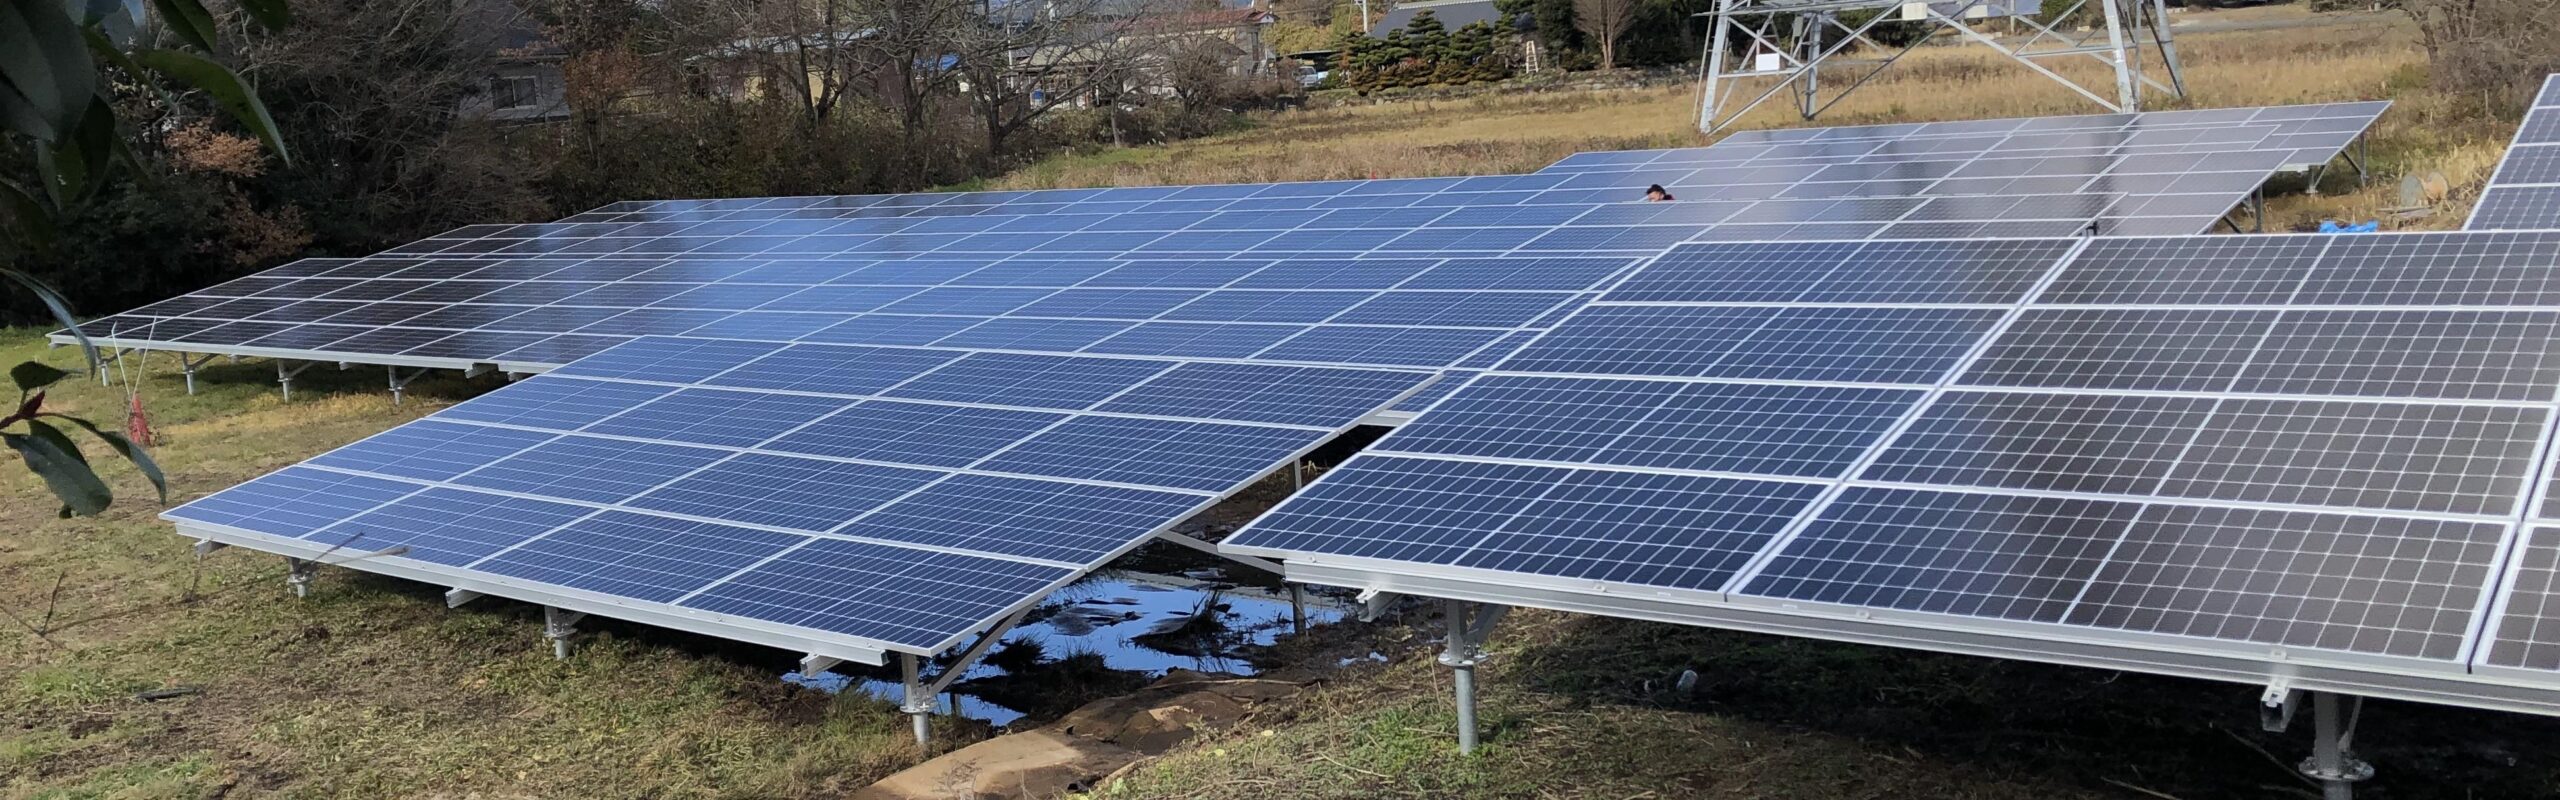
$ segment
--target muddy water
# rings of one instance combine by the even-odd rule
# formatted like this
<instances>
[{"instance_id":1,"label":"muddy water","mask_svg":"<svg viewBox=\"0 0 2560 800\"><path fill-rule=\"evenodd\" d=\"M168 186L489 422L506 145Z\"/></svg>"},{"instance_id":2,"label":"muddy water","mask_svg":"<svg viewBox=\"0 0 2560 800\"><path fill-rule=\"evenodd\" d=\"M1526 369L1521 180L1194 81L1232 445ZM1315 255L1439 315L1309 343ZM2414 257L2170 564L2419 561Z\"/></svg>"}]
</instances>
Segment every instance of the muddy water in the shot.
<instances>
[{"instance_id":1,"label":"muddy water","mask_svg":"<svg viewBox=\"0 0 2560 800\"><path fill-rule=\"evenodd\" d=\"M1257 668L1237 654L1245 648L1269 644L1292 630L1291 608L1285 591L1229 586L1215 570L1181 575L1101 573L1061 591L1035 610L985 658L971 668L940 703L947 709L956 701L959 714L1003 727L1034 713L1047 718L1079 704L1088 696L1105 696L1135 689L1174 668L1253 675ZM832 692L859 690L894 702L902 698L902 687L884 671L871 678L830 672L813 675L786 673L782 679ZM1340 604L1309 594L1306 610L1308 625L1331 623L1344 613Z\"/></svg>"}]
</instances>

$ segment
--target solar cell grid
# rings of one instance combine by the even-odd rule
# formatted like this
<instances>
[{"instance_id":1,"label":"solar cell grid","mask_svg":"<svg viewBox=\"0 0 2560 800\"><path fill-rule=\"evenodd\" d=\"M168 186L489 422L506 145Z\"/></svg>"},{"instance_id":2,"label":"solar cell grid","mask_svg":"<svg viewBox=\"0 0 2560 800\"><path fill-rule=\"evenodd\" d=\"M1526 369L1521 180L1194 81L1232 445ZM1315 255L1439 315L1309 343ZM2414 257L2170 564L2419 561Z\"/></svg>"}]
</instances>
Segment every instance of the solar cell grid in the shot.
<instances>
[{"instance_id":1,"label":"solar cell grid","mask_svg":"<svg viewBox=\"0 0 2560 800\"><path fill-rule=\"evenodd\" d=\"M1858 487L1847 490L1768 561L1739 593L1766 597L2005 619L2059 622L2142 509L2135 503Z\"/></svg>"},{"instance_id":2,"label":"solar cell grid","mask_svg":"<svg viewBox=\"0 0 2560 800\"><path fill-rule=\"evenodd\" d=\"M2491 637L2475 658L2475 665L2548 672L2560 669L2560 528L2527 525L2517 548L2498 609L2485 633Z\"/></svg>"},{"instance_id":3,"label":"solar cell grid","mask_svg":"<svg viewBox=\"0 0 2560 800\"><path fill-rule=\"evenodd\" d=\"M2232 508L2153 506L2131 530L2069 617L2072 624L2345 651L2438 659L2458 658L2506 525Z\"/></svg>"}]
</instances>

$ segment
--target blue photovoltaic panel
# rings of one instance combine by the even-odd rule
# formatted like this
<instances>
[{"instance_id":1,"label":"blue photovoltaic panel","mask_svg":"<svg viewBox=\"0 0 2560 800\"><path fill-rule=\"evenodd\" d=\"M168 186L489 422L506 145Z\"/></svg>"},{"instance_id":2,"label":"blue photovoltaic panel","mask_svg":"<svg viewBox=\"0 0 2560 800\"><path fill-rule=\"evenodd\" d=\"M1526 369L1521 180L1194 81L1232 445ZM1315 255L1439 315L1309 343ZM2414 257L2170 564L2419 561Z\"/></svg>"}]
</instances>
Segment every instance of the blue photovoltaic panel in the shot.
<instances>
[{"instance_id":1,"label":"blue photovoltaic panel","mask_svg":"<svg viewBox=\"0 0 2560 800\"><path fill-rule=\"evenodd\" d=\"M701 471L667 482L627 502L630 507L738 522L822 532L833 529L935 480L940 472L786 456L750 453L740 454Z\"/></svg>"},{"instance_id":2,"label":"blue photovoltaic panel","mask_svg":"<svg viewBox=\"0 0 2560 800\"><path fill-rule=\"evenodd\" d=\"M2214 400L2178 397L1956 392L1942 396L1860 476L1869 480L2038 490L2144 495L2156 490L2210 416Z\"/></svg>"},{"instance_id":3,"label":"blue photovoltaic panel","mask_svg":"<svg viewBox=\"0 0 2560 800\"><path fill-rule=\"evenodd\" d=\"M341 468L398 477L432 481L447 480L553 438L555 434L426 420L397 428L308 460L308 464Z\"/></svg>"},{"instance_id":4,"label":"blue photovoltaic panel","mask_svg":"<svg viewBox=\"0 0 2560 800\"><path fill-rule=\"evenodd\" d=\"M605 503L620 501L721 459L720 450L638 441L567 435L538 445L454 479L454 483L500 490Z\"/></svg>"},{"instance_id":5,"label":"blue photovoltaic panel","mask_svg":"<svg viewBox=\"0 0 2560 800\"><path fill-rule=\"evenodd\" d=\"M203 523L276 536L298 538L425 487L407 483L296 466L287 468L164 512L169 519Z\"/></svg>"},{"instance_id":6,"label":"blue photovoltaic panel","mask_svg":"<svg viewBox=\"0 0 2560 800\"><path fill-rule=\"evenodd\" d=\"M1590 306L1501 365L1504 371L1917 384L1933 383L1980 340L2003 315L2000 310L1969 308L1903 308L1664 306Z\"/></svg>"},{"instance_id":7,"label":"blue photovoltaic panel","mask_svg":"<svg viewBox=\"0 0 2560 800\"><path fill-rule=\"evenodd\" d=\"M2560 88L2560 76L2549 77L2519 125L2519 129L2482 194L2465 227L2470 230L2515 230L2560 228Z\"/></svg>"},{"instance_id":8,"label":"blue photovoltaic panel","mask_svg":"<svg viewBox=\"0 0 2560 800\"><path fill-rule=\"evenodd\" d=\"M1500 331L1421 328L1326 326L1313 328L1259 352L1259 358L1286 361L1313 361L1391 366L1433 367L1459 362L1502 336Z\"/></svg>"},{"instance_id":9,"label":"blue photovoltaic panel","mask_svg":"<svg viewBox=\"0 0 2560 800\"><path fill-rule=\"evenodd\" d=\"M575 505L438 487L412 494L302 537L358 552L373 552L396 547L407 548L400 557L455 566L466 564L591 513L591 509Z\"/></svg>"},{"instance_id":10,"label":"blue photovoltaic panel","mask_svg":"<svg viewBox=\"0 0 2560 800\"><path fill-rule=\"evenodd\" d=\"M837 531L843 535L875 540L982 552L1090 566L1204 504L1201 495L976 475L958 475L888 505Z\"/></svg>"},{"instance_id":11,"label":"blue photovoltaic panel","mask_svg":"<svg viewBox=\"0 0 2560 800\"><path fill-rule=\"evenodd\" d=\"M1493 375L1485 378L1379 444L1381 451L1807 477L1834 477L1870 446L1920 396L1917 391Z\"/></svg>"},{"instance_id":12,"label":"blue photovoltaic panel","mask_svg":"<svg viewBox=\"0 0 2560 800\"><path fill-rule=\"evenodd\" d=\"M670 602L808 539L801 536L720 524L617 511L607 511L572 523L561 529L473 565L478 570L577 589L656 602Z\"/></svg>"},{"instance_id":13,"label":"blue photovoltaic panel","mask_svg":"<svg viewBox=\"0 0 2560 800\"><path fill-rule=\"evenodd\" d=\"M950 622L932 608L979 608L1013 591L1007 609L1037 598L1008 579L970 583L968 598L936 587L921 601L907 595L942 578L896 572L900 586L789 585L784 576L834 574L811 559L858 551L912 563L940 563L1045 587L1129 549L1421 386L1428 372L816 345L759 350L745 365L687 371L698 341L652 337L606 353L612 377L539 376L330 453L315 467L295 467L171 512L175 520L353 550L532 593L539 599L629 607L645 602L704 625L749 618L847 635L901 637L865 646L942 647L1002 615ZM1122 396L1138 411L1080 414L1001 405L1081 395L1071 406ZM911 386L950 397L889 399L881 395ZM902 607L844 606L862 596ZM663 380L658 368L693 376L689 382ZM755 640L771 628L729 629Z\"/></svg>"},{"instance_id":14,"label":"blue photovoltaic panel","mask_svg":"<svg viewBox=\"0 0 2560 800\"><path fill-rule=\"evenodd\" d=\"M873 400L866 401L769 442L766 449L850 459L882 461L950 468L964 467L1067 417L1063 414L1019 410Z\"/></svg>"},{"instance_id":15,"label":"blue photovoltaic panel","mask_svg":"<svg viewBox=\"0 0 2560 800\"><path fill-rule=\"evenodd\" d=\"M1084 417L1038 433L979 464L978 468L992 471L1212 491L1251 481L1325 438L1328 432L1267 427L1148 419Z\"/></svg>"},{"instance_id":16,"label":"blue photovoltaic panel","mask_svg":"<svg viewBox=\"0 0 2560 800\"><path fill-rule=\"evenodd\" d=\"M918 649L938 648L956 632L970 630L1076 575L1071 569L950 553L934 553L856 541L815 539L680 600L679 606L714 613L833 632Z\"/></svg>"},{"instance_id":17,"label":"blue photovoltaic panel","mask_svg":"<svg viewBox=\"0 0 2560 800\"><path fill-rule=\"evenodd\" d=\"M2060 622L2072 600L2085 590L2102 562L2142 508L2137 503L1854 487L1832 503L1740 592L1769 597L2007 619Z\"/></svg>"},{"instance_id":18,"label":"blue photovoltaic panel","mask_svg":"<svg viewBox=\"0 0 2560 800\"><path fill-rule=\"evenodd\" d=\"M588 426L583 432L730 447L748 447L793 430L845 407L849 402L834 398L711 389L686 389L675 392Z\"/></svg>"},{"instance_id":19,"label":"blue photovoltaic panel","mask_svg":"<svg viewBox=\"0 0 2560 800\"><path fill-rule=\"evenodd\" d=\"M956 352L879 347L794 346L742 364L708 379L713 384L746 388L853 394L869 394L895 386L956 359Z\"/></svg>"},{"instance_id":20,"label":"blue photovoltaic panel","mask_svg":"<svg viewBox=\"0 0 2560 800\"><path fill-rule=\"evenodd\" d=\"M572 431L670 393L670 387L552 377L544 380L519 382L439 412L440 418Z\"/></svg>"},{"instance_id":21,"label":"blue photovoltaic panel","mask_svg":"<svg viewBox=\"0 0 2560 800\"><path fill-rule=\"evenodd\" d=\"M1254 364L1194 363L1163 372L1096 407L1095 411L1298 425L1324 425L1389 404L1421 383L1410 373ZM1286 387L1287 397L1273 397L1273 387Z\"/></svg>"},{"instance_id":22,"label":"blue photovoltaic panel","mask_svg":"<svg viewBox=\"0 0 2560 800\"><path fill-rule=\"evenodd\" d=\"M1610 587L1674 585L1726 592L1747 609L1892 609L1931 617L1900 635L1946 628L2036 642L2034 628L1968 627L1967 619L2033 626L2133 653L2175 645L2264 660L2267 644L2290 647L2285 660L2340 664L2337 657L2421 659L2431 671L2495 649L2470 646L2507 535L2550 431L2560 304L2560 241L2538 233L2115 239L2046 242L2044 263L1939 274L2033 276L1984 295L1926 280L1926 292L1854 290L1928 274L1852 257L1885 241L1830 246L1780 242L1692 248L1635 274L1524 349L1229 540L1237 553L1312 561L1333 576L1413 576L1507 596L1505 586L1577 593L1563 608L1658 610ZM1745 470L1815 489L1816 499L1785 507L1723 580L1650 585L1622 576L1643 566L1644 525L1582 526L1599 508L1540 513L1586 464L1650 478L1716 479ZM1820 468L1791 473L1764 463L1732 466L1630 462L1633 450L1692 460L1732 447L1768 455L1811 433L1837 434ZM1590 531L1599 572L1575 571L1572 558L1532 550L1511 562L1487 562L1482 544L1505 534L1566 536ZM2554 636L2527 622L2503 618L2505 666ZM1712 495L1669 494L1648 514L1665 518L1709 508ZM1712 400L1684 432L1667 412L1693 393ZM1846 413L1810 402L1816 390L1868 410ZM1527 584L1525 577L1593 577L1605 585ZM1808 394L1758 405L1737 399L1781 390ZM1943 365L1944 371L1859 368L1862 364ZM1899 617L1860 617L1862 626L1907 626ZM2533 596L2516 599L2529 615L2551 606ZM1870 362L1868 347L1907 349Z\"/></svg>"}]
</instances>

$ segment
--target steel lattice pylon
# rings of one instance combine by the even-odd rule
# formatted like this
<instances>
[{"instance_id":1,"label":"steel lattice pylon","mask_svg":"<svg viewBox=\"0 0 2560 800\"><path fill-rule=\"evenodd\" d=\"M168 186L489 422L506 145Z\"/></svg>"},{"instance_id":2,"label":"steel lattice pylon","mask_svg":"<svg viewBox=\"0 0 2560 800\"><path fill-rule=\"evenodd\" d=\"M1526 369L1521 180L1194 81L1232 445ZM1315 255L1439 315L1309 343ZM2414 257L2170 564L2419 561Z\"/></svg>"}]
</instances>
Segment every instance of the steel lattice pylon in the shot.
<instances>
[{"instance_id":1,"label":"steel lattice pylon","mask_svg":"<svg viewBox=\"0 0 2560 800\"><path fill-rule=\"evenodd\" d=\"M1706 14L1714 28L1702 55L1698 125L1702 132L1715 133L1782 92L1792 95L1803 119L1813 119L1942 31L1951 31L1964 40L1991 49L2076 92L2112 113L2140 111L2145 88L2185 97L2185 86L2167 16L2166 0L2078 0L2054 19L2069 19L2094 1L2102 11L2103 27L2071 34L2017 11L2016 0L1940 0L1936 2L1903 2L1899 0L1719 0L1717 10ZM2108 66L2114 86L2086 86L2038 62L2048 58L2088 57ZM1932 28L1909 45L1889 48L1867 34L1887 21L1927 22ZM2022 41L2007 42L1974 26L1975 21L2007 17L2033 32ZM1869 67L1828 96L1820 77L1824 67L1855 63ZM2146 34L2167 70L2167 83L2142 73ZM1886 57L1852 60L1842 55L1860 44ZM1840 15L1857 11L1878 12L1853 26ZM1762 78L1775 78L1745 101L1746 86Z\"/></svg>"}]
</instances>

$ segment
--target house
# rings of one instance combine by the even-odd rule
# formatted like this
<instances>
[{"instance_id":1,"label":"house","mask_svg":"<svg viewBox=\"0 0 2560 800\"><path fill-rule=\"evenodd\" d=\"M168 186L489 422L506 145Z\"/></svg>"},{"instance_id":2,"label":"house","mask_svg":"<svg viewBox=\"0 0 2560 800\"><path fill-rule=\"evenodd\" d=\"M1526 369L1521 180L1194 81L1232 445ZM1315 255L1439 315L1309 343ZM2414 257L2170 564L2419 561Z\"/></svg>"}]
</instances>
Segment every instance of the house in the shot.
<instances>
[{"instance_id":1,"label":"house","mask_svg":"<svg viewBox=\"0 0 2560 800\"><path fill-rule=\"evenodd\" d=\"M483 0L465 5L461 11L495 43L497 51L485 83L479 90L458 100L456 112L460 117L508 123L536 123L567 119L570 113L562 65L568 53L549 39L532 17L508 0Z\"/></svg>"}]
</instances>

